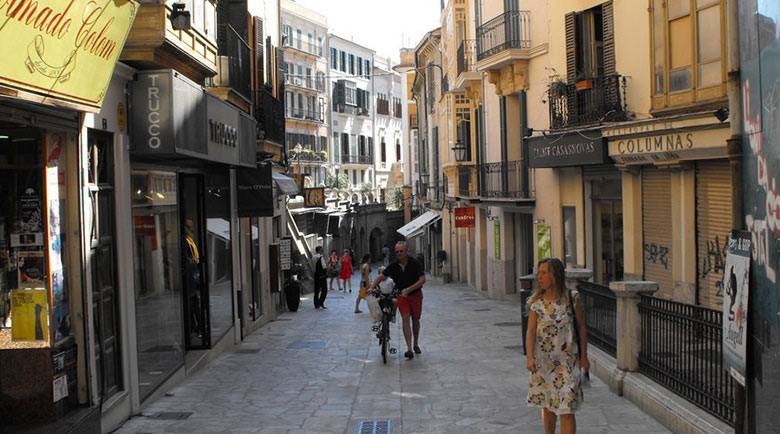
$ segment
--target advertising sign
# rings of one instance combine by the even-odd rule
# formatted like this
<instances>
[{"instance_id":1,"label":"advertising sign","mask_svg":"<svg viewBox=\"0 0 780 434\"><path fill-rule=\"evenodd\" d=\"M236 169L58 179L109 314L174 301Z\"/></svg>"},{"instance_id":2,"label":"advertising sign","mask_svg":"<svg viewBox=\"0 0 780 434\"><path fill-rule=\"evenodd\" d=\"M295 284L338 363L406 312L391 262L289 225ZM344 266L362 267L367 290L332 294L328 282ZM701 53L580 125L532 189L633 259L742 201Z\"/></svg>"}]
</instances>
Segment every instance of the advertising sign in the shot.
<instances>
[{"instance_id":1,"label":"advertising sign","mask_svg":"<svg viewBox=\"0 0 780 434\"><path fill-rule=\"evenodd\" d=\"M272 177L272 170L270 165L265 165L261 164L256 169L244 168L236 168L236 181L238 201L238 215L241 217L266 217L273 216L274 209Z\"/></svg>"},{"instance_id":2,"label":"advertising sign","mask_svg":"<svg viewBox=\"0 0 780 434\"><path fill-rule=\"evenodd\" d=\"M495 259L501 259L501 244L500 225L500 221L494 221L494 255Z\"/></svg>"},{"instance_id":3,"label":"advertising sign","mask_svg":"<svg viewBox=\"0 0 780 434\"><path fill-rule=\"evenodd\" d=\"M12 341L46 341L49 333L48 308L47 292L44 290L13 290L11 293L11 310L13 315L12 322Z\"/></svg>"},{"instance_id":4,"label":"advertising sign","mask_svg":"<svg viewBox=\"0 0 780 434\"><path fill-rule=\"evenodd\" d=\"M747 330L749 279L751 251L751 236L749 232L743 231L731 231L726 248L726 265L723 282L724 293L723 306L723 357L724 365L739 384L745 385L746 352Z\"/></svg>"},{"instance_id":5,"label":"advertising sign","mask_svg":"<svg viewBox=\"0 0 780 434\"><path fill-rule=\"evenodd\" d=\"M3 54L3 66L0 70L0 85L40 94L46 97L81 105L96 112L101 106L116 63L121 53L140 4L136 0L99 2L88 0L50 0L37 2L28 0L6 0L0 4L0 50Z\"/></svg>"},{"instance_id":6,"label":"advertising sign","mask_svg":"<svg viewBox=\"0 0 780 434\"><path fill-rule=\"evenodd\" d=\"M577 134L535 137L528 139L529 155L529 168L547 168L603 164L609 161L606 152L605 140L599 134L590 132L584 136Z\"/></svg>"},{"instance_id":7,"label":"advertising sign","mask_svg":"<svg viewBox=\"0 0 780 434\"><path fill-rule=\"evenodd\" d=\"M537 260L539 260L552 257L551 236L551 226L546 224L537 224L537 253L538 257Z\"/></svg>"},{"instance_id":8,"label":"advertising sign","mask_svg":"<svg viewBox=\"0 0 780 434\"><path fill-rule=\"evenodd\" d=\"M279 262L281 270L290 270L292 265L291 258L291 248L292 242L291 238L283 238L279 240Z\"/></svg>"},{"instance_id":9,"label":"advertising sign","mask_svg":"<svg viewBox=\"0 0 780 434\"><path fill-rule=\"evenodd\" d=\"M323 187L318 187L316 188L306 188L302 191L304 191L305 207L325 207L325 193Z\"/></svg>"},{"instance_id":10,"label":"advertising sign","mask_svg":"<svg viewBox=\"0 0 780 434\"><path fill-rule=\"evenodd\" d=\"M475 207L459 207L454 209L455 213L455 228L470 228L475 227Z\"/></svg>"}]
</instances>

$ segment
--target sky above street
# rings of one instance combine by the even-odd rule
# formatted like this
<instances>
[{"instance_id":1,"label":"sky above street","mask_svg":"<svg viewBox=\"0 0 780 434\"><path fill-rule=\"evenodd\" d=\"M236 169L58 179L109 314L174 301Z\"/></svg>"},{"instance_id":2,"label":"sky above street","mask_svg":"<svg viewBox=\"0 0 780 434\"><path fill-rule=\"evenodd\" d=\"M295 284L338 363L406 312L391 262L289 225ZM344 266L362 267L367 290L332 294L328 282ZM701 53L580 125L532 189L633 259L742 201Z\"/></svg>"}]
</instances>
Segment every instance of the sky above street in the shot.
<instances>
[{"instance_id":1,"label":"sky above street","mask_svg":"<svg viewBox=\"0 0 780 434\"><path fill-rule=\"evenodd\" d=\"M377 55L398 60L400 48L414 48L427 32L440 26L440 2L436 0L394 0L390 2L375 0L295 0L297 4L317 12L326 16L330 32L376 51Z\"/></svg>"}]
</instances>

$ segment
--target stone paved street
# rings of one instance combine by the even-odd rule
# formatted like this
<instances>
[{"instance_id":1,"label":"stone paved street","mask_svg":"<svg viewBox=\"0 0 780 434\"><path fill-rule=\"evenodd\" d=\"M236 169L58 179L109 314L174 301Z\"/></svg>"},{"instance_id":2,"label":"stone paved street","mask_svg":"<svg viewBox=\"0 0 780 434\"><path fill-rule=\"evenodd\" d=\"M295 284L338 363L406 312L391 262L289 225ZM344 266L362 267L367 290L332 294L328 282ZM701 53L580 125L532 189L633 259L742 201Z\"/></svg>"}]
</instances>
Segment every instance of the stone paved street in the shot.
<instances>
[{"instance_id":1,"label":"stone paved street","mask_svg":"<svg viewBox=\"0 0 780 434\"><path fill-rule=\"evenodd\" d=\"M354 433L361 420L391 419L393 433L543 433L539 410L526 407L527 378L522 350L519 302L488 300L464 285L455 284L439 285L430 281L425 285L421 345L423 353L409 362L403 358L404 345L399 323L393 326L390 345L399 349L383 366L365 304L361 306L363 314L353 314L355 295L331 290L326 301L327 310L313 310L310 294L306 295L298 312L286 314L251 335L231 352L225 353L173 389L173 396L165 396L147 406L142 414L130 419L116 433L121 434L166 433L275 433ZM604 384L594 377L583 408L577 416L578 433L667 433L666 429L626 400L609 392ZM184 420L167 420L155 417L162 412L193 412Z\"/></svg>"}]
</instances>

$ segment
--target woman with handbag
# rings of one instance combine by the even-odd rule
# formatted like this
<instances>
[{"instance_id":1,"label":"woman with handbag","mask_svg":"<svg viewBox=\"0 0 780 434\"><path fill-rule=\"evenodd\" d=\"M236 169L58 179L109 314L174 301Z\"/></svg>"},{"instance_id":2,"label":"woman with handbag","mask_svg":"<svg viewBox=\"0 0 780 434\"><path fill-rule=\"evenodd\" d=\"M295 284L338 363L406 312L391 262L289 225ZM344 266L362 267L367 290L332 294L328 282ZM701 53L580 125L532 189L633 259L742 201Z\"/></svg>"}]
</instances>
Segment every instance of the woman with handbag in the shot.
<instances>
[{"instance_id":1,"label":"woman with handbag","mask_svg":"<svg viewBox=\"0 0 780 434\"><path fill-rule=\"evenodd\" d=\"M349 249L345 249L340 261L341 266L341 270L339 276L339 284L340 290L344 291L345 293L348 288L350 293L352 292L351 287L352 263L352 258L349 252ZM341 289L341 282L343 282L344 287Z\"/></svg>"},{"instance_id":2,"label":"woman with handbag","mask_svg":"<svg viewBox=\"0 0 780 434\"><path fill-rule=\"evenodd\" d=\"M558 416L561 420L561 434L574 434L576 430L575 413L582 401L582 377L586 376L589 369L589 362L587 356L587 335L584 323L584 311L578 295L574 295L565 289L565 274L563 262L556 258L540 260L537 269L537 288L528 301L528 327L526 336L527 360L527 368L530 374L527 401L528 405L542 408L542 418L546 434L554 434Z\"/></svg>"},{"instance_id":3,"label":"woman with handbag","mask_svg":"<svg viewBox=\"0 0 780 434\"><path fill-rule=\"evenodd\" d=\"M336 249L332 249L326 264L327 270L327 276L329 280L329 291L332 291L333 282L336 281L339 288L340 288L340 282L338 282L339 272L339 267L338 269L339 261L338 255Z\"/></svg>"}]
</instances>

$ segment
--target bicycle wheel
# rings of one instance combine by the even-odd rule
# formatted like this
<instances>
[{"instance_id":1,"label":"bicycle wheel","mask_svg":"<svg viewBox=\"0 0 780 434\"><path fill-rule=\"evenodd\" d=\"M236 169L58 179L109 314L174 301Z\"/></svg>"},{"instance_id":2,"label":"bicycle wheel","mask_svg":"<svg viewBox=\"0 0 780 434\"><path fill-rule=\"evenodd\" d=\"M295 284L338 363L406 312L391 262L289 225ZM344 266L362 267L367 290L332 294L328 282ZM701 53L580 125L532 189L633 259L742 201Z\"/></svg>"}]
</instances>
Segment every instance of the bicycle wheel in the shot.
<instances>
[{"instance_id":1,"label":"bicycle wheel","mask_svg":"<svg viewBox=\"0 0 780 434\"><path fill-rule=\"evenodd\" d=\"M387 350L389 339L389 320L387 314L383 314L382 321L382 326L380 331L381 351L383 362L385 365L387 361Z\"/></svg>"}]
</instances>

